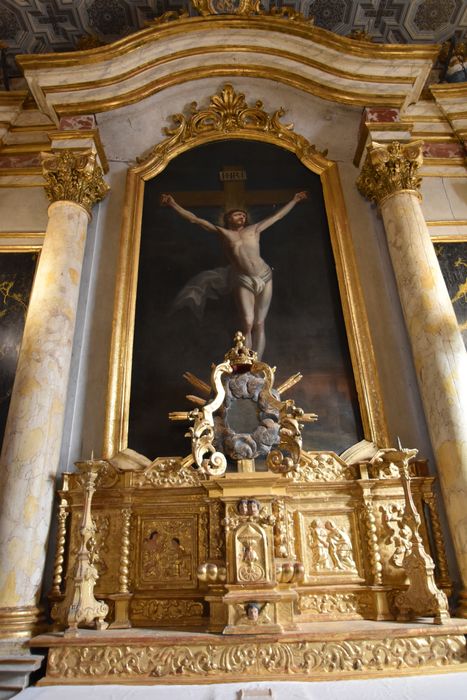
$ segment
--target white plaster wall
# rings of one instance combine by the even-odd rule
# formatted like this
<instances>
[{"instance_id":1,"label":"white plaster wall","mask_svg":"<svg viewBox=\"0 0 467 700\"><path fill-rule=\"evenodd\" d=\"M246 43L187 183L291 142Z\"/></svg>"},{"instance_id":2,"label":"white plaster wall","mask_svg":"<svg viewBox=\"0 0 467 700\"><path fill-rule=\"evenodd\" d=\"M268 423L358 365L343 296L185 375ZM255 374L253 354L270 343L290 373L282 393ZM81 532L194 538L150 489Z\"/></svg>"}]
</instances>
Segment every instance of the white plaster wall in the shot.
<instances>
[{"instance_id":1,"label":"white plaster wall","mask_svg":"<svg viewBox=\"0 0 467 700\"><path fill-rule=\"evenodd\" d=\"M140 103L97 115L100 134L109 160L134 162L136 157L144 154L165 137L163 127L172 127L171 115L182 112L188 115L191 103L196 100L200 109L208 106L210 97L218 92L226 83L231 82L237 92L244 92L247 103L252 106L259 98L263 103L263 107L269 114L282 107L287 110L282 120L284 124L293 122L296 132L303 135L320 150L329 149L328 157L334 160L352 160L355 151L361 114L361 109L336 104L302 93L293 88L280 85L271 81L258 79L213 79L199 80L165 90L162 94L156 94Z\"/></svg>"},{"instance_id":2,"label":"white plaster wall","mask_svg":"<svg viewBox=\"0 0 467 700\"><path fill-rule=\"evenodd\" d=\"M422 181L421 192L423 197L422 204L422 209L424 216L427 221L456 220L467 220L467 175L463 178L433 177L425 177Z\"/></svg>"},{"instance_id":3,"label":"white plaster wall","mask_svg":"<svg viewBox=\"0 0 467 700\"><path fill-rule=\"evenodd\" d=\"M28 187L24 188L12 187L0 187L0 231L11 232L44 232L46 228L48 218L47 211L49 202L42 187Z\"/></svg>"}]
</instances>

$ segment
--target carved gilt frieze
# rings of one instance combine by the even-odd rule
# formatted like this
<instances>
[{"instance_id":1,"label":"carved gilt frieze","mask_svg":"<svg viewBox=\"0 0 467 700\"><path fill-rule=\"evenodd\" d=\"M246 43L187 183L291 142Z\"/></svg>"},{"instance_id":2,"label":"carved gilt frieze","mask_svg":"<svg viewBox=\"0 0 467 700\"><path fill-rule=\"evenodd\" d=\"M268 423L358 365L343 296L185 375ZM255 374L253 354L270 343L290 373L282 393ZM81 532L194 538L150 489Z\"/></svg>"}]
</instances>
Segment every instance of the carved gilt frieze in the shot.
<instances>
[{"instance_id":1,"label":"carved gilt frieze","mask_svg":"<svg viewBox=\"0 0 467 700\"><path fill-rule=\"evenodd\" d=\"M343 615L360 616L364 616L373 610L372 595L368 592L356 593L345 593L333 592L331 593L319 593L311 594L303 593L299 598L298 608L301 613L306 613L318 616L339 618Z\"/></svg>"},{"instance_id":2,"label":"carved gilt frieze","mask_svg":"<svg viewBox=\"0 0 467 700\"><path fill-rule=\"evenodd\" d=\"M207 679L231 679L236 676L283 680L287 678L308 680L352 676L356 671L384 675L389 671L420 671L427 667L445 669L465 662L465 641L463 635L452 634L440 636L396 637L350 641L305 641L289 642L256 640L239 644L198 643L163 646L139 646L127 644L118 647L106 646L62 646L49 650L48 677L52 679L92 679L97 682L101 679L123 679L153 682L157 679Z\"/></svg>"},{"instance_id":3,"label":"carved gilt frieze","mask_svg":"<svg viewBox=\"0 0 467 700\"><path fill-rule=\"evenodd\" d=\"M332 453L303 453L299 468L294 472L290 472L287 476L291 481L299 483L304 482L326 481L327 482L343 480L353 480L357 478L355 467L349 466Z\"/></svg>"},{"instance_id":4,"label":"carved gilt frieze","mask_svg":"<svg viewBox=\"0 0 467 700\"><path fill-rule=\"evenodd\" d=\"M160 623L166 621L181 621L186 618L198 618L203 616L204 609L202 603L193 600L173 599L148 599L138 598L131 601L130 609L133 616L144 621Z\"/></svg>"},{"instance_id":5,"label":"carved gilt frieze","mask_svg":"<svg viewBox=\"0 0 467 700\"><path fill-rule=\"evenodd\" d=\"M198 486L203 482L200 474L184 464L180 458L158 458L143 470L133 472L132 476L133 482L136 487L161 487L165 488L177 486L182 487Z\"/></svg>"}]
</instances>

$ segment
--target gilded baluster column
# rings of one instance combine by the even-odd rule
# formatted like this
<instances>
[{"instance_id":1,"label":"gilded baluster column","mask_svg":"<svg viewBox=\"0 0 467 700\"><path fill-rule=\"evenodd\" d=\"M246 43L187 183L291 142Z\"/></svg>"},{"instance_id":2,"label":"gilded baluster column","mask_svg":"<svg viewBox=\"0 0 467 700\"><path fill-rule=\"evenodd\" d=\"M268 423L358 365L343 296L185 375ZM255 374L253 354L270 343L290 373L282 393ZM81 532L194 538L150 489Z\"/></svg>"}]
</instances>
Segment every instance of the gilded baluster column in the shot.
<instances>
[{"instance_id":1,"label":"gilded baluster column","mask_svg":"<svg viewBox=\"0 0 467 700\"><path fill-rule=\"evenodd\" d=\"M467 618L467 510L464 503L467 489L467 356L461 334L421 208L420 202L418 169L422 162L422 141L405 145L395 142L389 145L375 144L368 149L367 157L357 184L361 193L369 199L378 203L384 223L391 258L412 350L420 391L432 444L435 453L442 491L462 580L462 589L458 614Z\"/></svg>"},{"instance_id":2,"label":"gilded baluster column","mask_svg":"<svg viewBox=\"0 0 467 700\"><path fill-rule=\"evenodd\" d=\"M46 192L51 202L48 212L48 225L32 291L16 373L1 456L0 481L0 631L2 638L28 636L38 619L38 603L45 560L46 548L63 428L65 406L83 256L91 207L105 196L108 188L92 151L77 153L64 150L43 154L43 169Z\"/></svg>"}]
</instances>

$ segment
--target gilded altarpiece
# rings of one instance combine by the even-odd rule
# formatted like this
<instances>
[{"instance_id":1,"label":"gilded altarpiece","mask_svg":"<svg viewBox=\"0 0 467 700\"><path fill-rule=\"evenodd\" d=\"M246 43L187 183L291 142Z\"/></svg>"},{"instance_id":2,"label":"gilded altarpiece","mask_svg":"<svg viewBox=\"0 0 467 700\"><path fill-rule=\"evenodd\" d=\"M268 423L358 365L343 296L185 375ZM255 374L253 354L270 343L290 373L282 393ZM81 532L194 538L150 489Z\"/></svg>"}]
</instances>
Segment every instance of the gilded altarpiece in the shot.
<instances>
[{"instance_id":1,"label":"gilded altarpiece","mask_svg":"<svg viewBox=\"0 0 467 700\"><path fill-rule=\"evenodd\" d=\"M228 85L207 109L176 117L176 126L148 160L129 174L128 191L136 203L128 210L122 240L121 283L117 292L105 459L78 463L78 473L66 474L60 494L59 529L51 603L56 628L65 633L35 639L36 646L50 646L46 683L179 682L213 682L221 680L352 677L356 671L371 675L449 668L466 662L464 627L449 618L447 595L451 588L433 487L425 462L416 460L417 450L388 447L373 358L334 165L281 121L282 111L269 116L258 102L253 108ZM173 156L201 143L232 138L266 141L293 151L307 167L321 174L341 295L365 436L376 444L364 458L344 459L330 450L303 449L303 434L320 417L295 403L294 388L301 380L300 367L286 380L248 345L242 332L236 332L233 346L223 357L205 357L207 367L213 361L209 383L188 372L184 375L196 393L187 395L192 407L174 406L169 419L186 427L187 447L184 456L150 458L133 451L127 443L131 369L131 344L135 306L140 220L144 180L156 176ZM261 446L255 430L229 425L236 407L259 420L267 413ZM258 391L231 399L230 388L236 384L256 386ZM95 624L97 632L77 629Z\"/></svg>"}]
</instances>

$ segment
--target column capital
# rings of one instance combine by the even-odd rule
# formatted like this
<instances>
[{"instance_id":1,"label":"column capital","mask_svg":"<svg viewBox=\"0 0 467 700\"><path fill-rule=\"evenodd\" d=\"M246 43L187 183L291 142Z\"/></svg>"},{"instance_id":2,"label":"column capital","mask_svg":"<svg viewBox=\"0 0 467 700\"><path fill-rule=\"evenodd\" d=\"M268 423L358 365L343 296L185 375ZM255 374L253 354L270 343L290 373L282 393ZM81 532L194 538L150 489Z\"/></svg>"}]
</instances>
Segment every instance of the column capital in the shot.
<instances>
[{"instance_id":1,"label":"column capital","mask_svg":"<svg viewBox=\"0 0 467 700\"><path fill-rule=\"evenodd\" d=\"M361 194L368 199L379 204L387 197L401 191L412 191L419 195L418 191L422 179L417 175L418 169L423 161L422 151L423 141L417 141L405 144L395 141L387 145L375 142L368 147L365 161L357 181L357 186Z\"/></svg>"},{"instance_id":2,"label":"column capital","mask_svg":"<svg viewBox=\"0 0 467 700\"><path fill-rule=\"evenodd\" d=\"M89 212L94 204L103 199L110 188L104 180L102 169L96 162L96 154L90 150L78 152L66 149L60 149L49 153L45 152L41 154L43 173L46 182L45 191L51 202L64 201L70 201L81 205Z\"/></svg>"}]
</instances>

